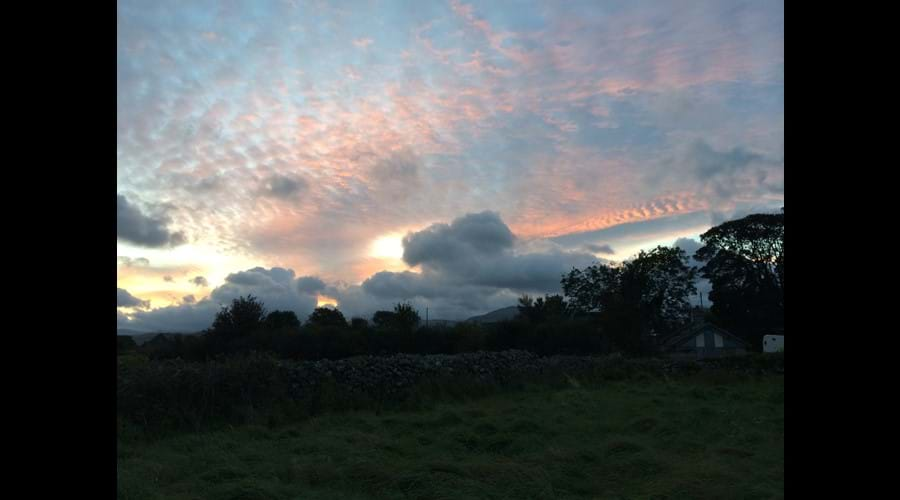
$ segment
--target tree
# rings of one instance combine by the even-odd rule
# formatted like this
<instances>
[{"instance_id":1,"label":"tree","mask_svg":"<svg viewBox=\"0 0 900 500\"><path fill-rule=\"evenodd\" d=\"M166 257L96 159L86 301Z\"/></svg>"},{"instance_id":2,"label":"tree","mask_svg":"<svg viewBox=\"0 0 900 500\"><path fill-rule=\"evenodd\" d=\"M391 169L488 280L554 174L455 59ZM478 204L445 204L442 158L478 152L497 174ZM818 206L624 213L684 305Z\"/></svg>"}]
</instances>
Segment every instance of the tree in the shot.
<instances>
[{"instance_id":1,"label":"tree","mask_svg":"<svg viewBox=\"0 0 900 500\"><path fill-rule=\"evenodd\" d=\"M587 267L583 270L574 269L561 280L565 296L569 299L569 305L577 312L599 312L604 329L621 350L634 353L646 350L651 335L668 333L683 325L689 318L690 309L688 297L695 292L695 271L687 265L687 255L679 248L659 247L648 252L642 251L633 259L617 266L599 264Z\"/></svg>"},{"instance_id":2,"label":"tree","mask_svg":"<svg viewBox=\"0 0 900 500\"><path fill-rule=\"evenodd\" d=\"M264 327L269 330L277 330L287 328L299 328L301 324L295 313L292 311L281 311L277 310L269 313L266 317L264 323Z\"/></svg>"},{"instance_id":3,"label":"tree","mask_svg":"<svg viewBox=\"0 0 900 500\"><path fill-rule=\"evenodd\" d=\"M372 321L376 327L380 328L384 328L388 327L393 323L395 315L394 311L386 311L382 310L374 313Z\"/></svg>"},{"instance_id":4,"label":"tree","mask_svg":"<svg viewBox=\"0 0 900 500\"><path fill-rule=\"evenodd\" d=\"M209 332L213 337L228 340L248 335L262 326L267 314L263 304L250 294L246 298L242 296L233 300L231 305L220 310L217 314Z\"/></svg>"},{"instance_id":5,"label":"tree","mask_svg":"<svg viewBox=\"0 0 900 500\"><path fill-rule=\"evenodd\" d=\"M393 323L399 330L409 331L413 330L420 323L420 317L417 311L408 303L398 303L394 309Z\"/></svg>"},{"instance_id":6,"label":"tree","mask_svg":"<svg viewBox=\"0 0 900 500\"><path fill-rule=\"evenodd\" d=\"M700 270L701 275L710 281L712 288L709 297L712 302L711 312L715 321L759 347L765 329L784 326L784 214L783 209L777 214L755 214L721 224L700 235L704 246L696 252L695 259L706 263Z\"/></svg>"},{"instance_id":7,"label":"tree","mask_svg":"<svg viewBox=\"0 0 900 500\"><path fill-rule=\"evenodd\" d=\"M307 324L317 326L347 326L347 322L344 316L339 310L325 307L316 307L307 320Z\"/></svg>"},{"instance_id":8,"label":"tree","mask_svg":"<svg viewBox=\"0 0 900 500\"><path fill-rule=\"evenodd\" d=\"M566 315L568 307L563 297L559 295L540 297L533 299L526 294L519 297L518 313L533 323L540 323L550 319L558 319Z\"/></svg>"}]
</instances>

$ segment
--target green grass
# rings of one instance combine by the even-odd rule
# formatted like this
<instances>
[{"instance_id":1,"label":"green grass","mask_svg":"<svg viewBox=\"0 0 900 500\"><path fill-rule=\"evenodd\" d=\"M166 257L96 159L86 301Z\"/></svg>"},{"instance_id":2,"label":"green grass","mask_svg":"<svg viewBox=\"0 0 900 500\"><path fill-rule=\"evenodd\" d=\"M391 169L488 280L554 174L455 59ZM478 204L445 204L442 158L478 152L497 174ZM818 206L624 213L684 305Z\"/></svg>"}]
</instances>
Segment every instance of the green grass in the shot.
<instances>
[{"instance_id":1,"label":"green grass","mask_svg":"<svg viewBox=\"0 0 900 500\"><path fill-rule=\"evenodd\" d=\"M533 388L472 400L441 403L419 411L373 413L363 411L323 415L295 424L275 427L247 426L148 440L120 432L118 451L119 499L472 499L575 499L758 499L783 498L784 426L784 394L783 375L740 380L623 381L595 388L574 382L566 389Z\"/></svg>"}]
</instances>

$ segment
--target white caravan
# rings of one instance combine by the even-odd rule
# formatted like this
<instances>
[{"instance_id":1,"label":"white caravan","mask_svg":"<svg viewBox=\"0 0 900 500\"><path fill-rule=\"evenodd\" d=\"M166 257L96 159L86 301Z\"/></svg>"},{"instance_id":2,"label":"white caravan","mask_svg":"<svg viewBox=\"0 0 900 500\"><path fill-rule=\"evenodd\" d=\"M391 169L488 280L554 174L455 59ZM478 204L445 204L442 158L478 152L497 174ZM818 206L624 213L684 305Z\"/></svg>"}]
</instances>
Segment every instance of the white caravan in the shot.
<instances>
[{"instance_id":1,"label":"white caravan","mask_svg":"<svg viewBox=\"0 0 900 500\"><path fill-rule=\"evenodd\" d=\"M784 335L765 335L763 339L763 352L784 352Z\"/></svg>"}]
</instances>

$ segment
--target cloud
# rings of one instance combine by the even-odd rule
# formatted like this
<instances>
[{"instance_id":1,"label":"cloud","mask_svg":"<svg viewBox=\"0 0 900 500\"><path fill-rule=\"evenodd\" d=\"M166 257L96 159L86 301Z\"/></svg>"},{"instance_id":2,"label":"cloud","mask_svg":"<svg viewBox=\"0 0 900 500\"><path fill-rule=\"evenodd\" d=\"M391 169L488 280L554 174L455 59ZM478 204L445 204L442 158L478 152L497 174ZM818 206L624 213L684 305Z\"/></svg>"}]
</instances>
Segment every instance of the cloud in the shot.
<instances>
[{"instance_id":1,"label":"cloud","mask_svg":"<svg viewBox=\"0 0 900 500\"><path fill-rule=\"evenodd\" d=\"M126 290L121 288L117 288L117 307L136 308L146 309L150 307L150 301L145 301L133 296Z\"/></svg>"},{"instance_id":2,"label":"cloud","mask_svg":"<svg viewBox=\"0 0 900 500\"><path fill-rule=\"evenodd\" d=\"M381 199L388 200L406 199L421 191L423 184L423 174L420 159L410 151L394 152L388 157L379 160L371 168L368 176L372 186Z\"/></svg>"},{"instance_id":3,"label":"cloud","mask_svg":"<svg viewBox=\"0 0 900 500\"><path fill-rule=\"evenodd\" d=\"M167 217L161 216L153 217L145 215L136 207L128 202L124 196L117 194L117 238L121 239L140 246L151 247L167 247L176 246L186 243L186 238L183 232L171 232L167 227L170 221Z\"/></svg>"},{"instance_id":4,"label":"cloud","mask_svg":"<svg viewBox=\"0 0 900 500\"><path fill-rule=\"evenodd\" d=\"M226 277L226 283L214 289L210 296L212 300L224 304L240 296L252 295L259 298L269 310L287 310L294 311L300 317L304 317L310 313L317 303L316 295L301 290L294 278L294 270L276 267L269 269L257 267L251 269L231 274Z\"/></svg>"},{"instance_id":5,"label":"cloud","mask_svg":"<svg viewBox=\"0 0 900 500\"><path fill-rule=\"evenodd\" d=\"M484 256L499 255L513 246L515 237L497 213L487 211L479 213L468 214L453 221L449 225L443 223L433 224L424 230L406 235L402 242L404 247L403 260L411 266L422 265L438 270L460 266L467 266L475 256Z\"/></svg>"},{"instance_id":6,"label":"cloud","mask_svg":"<svg viewBox=\"0 0 900 500\"><path fill-rule=\"evenodd\" d=\"M617 247L621 245L632 244L637 241L651 239L662 234L677 233L684 234L688 231L701 227L708 227L710 223L710 214L706 211L697 211L688 213L670 216L665 216L649 220L619 224L603 229L566 234L549 239L565 248L591 244L596 241L609 241Z\"/></svg>"},{"instance_id":7,"label":"cloud","mask_svg":"<svg viewBox=\"0 0 900 500\"><path fill-rule=\"evenodd\" d=\"M682 238L684 237L678 239L674 242L673 246L681 249L685 251L686 255L691 259L697 250L704 245L700 242L691 238Z\"/></svg>"},{"instance_id":8,"label":"cloud","mask_svg":"<svg viewBox=\"0 0 900 500\"><path fill-rule=\"evenodd\" d=\"M202 276L197 276L193 278L188 281L198 287L207 287L209 286L208 282L206 278Z\"/></svg>"},{"instance_id":9,"label":"cloud","mask_svg":"<svg viewBox=\"0 0 900 500\"><path fill-rule=\"evenodd\" d=\"M607 244L600 245L596 244L587 244L583 246L589 251L593 253L597 253L608 254L610 255L615 253L611 246Z\"/></svg>"},{"instance_id":10,"label":"cloud","mask_svg":"<svg viewBox=\"0 0 900 500\"><path fill-rule=\"evenodd\" d=\"M695 268L700 268L703 264L692 257L698 249L704 245L695 239L682 237L675 240L673 246L684 250L688 257L688 265ZM697 289L697 293L689 297L689 300L692 305L700 305L701 301L700 295L704 296L703 303L704 306L709 307L711 304L708 298L709 292L713 289L710 281L699 276L699 273L695 283Z\"/></svg>"},{"instance_id":11,"label":"cloud","mask_svg":"<svg viewBox=\"0 0 900 500\"><path fill-rule=\"evenodd\" d=\"M399 301L410 301L419 309L429 308L432 318L460 319L515 304L521 293L560 293L560 278L573 267L583 267L597 260L592 254L562 250L557 245L518 241L497 213L481 212L462 216L447 223L433 224L420 231L408 233L404 241L404 259L420 266L423 272L375 272L359 285L342 283L330 284L314 275L295 278L294 270L276 267L269 269L257 267L227 275L225 284L214 289L208 298L193 303L184 298L181 305L134 314L129 327L174 329L196 327L204 318L211 322L216 308L209 304L223 305L240 296L254 295L270 310L291 310L304 318L316 307L318 294L336 298L342 311L347 315L368 317L377 310L390 309Z\"/></svg>"},{"instance_id":12,"label":"cloud","mask_svg":"<svg viewBox=\"0 0 900 500\"><path fill-rule=\"evenodd\" d=\"M559 293L561 276L573 267L584 267L598 260L591 254L566 251L552 246L540 251L524 251L525 245L520 243L517 248L517 239L497 213L487 211L462 216L448 224L442 223L434 224L420 231L409 233L403 240L404 249L403 260L411 266L421 266L422 272L378 272L363 282L362 289L372 296L388 299L404 299L421 298L436 302L447 301L460 309L468 308L473 315L485 307L480 302L492 297L515 297L522 293Z\"/></svg>"},{"instance_id":13,"label":"cloud","mask_svg":"<svg viewBox=\"0 0 900 500\"><path fill-rule=\"evenodd\" d=\"M174 278L172 276L168 275L167 275L163 277L163 280L166 282L174 282Z\"/></svg>"},{"instance_id":14,"label":"cloud","mask_svg":"<svg viewBox=\"0 0 900 500\"><path fill-rule=\"evenodd\" d=\"M138 311L131 315L131 318L124 322L119 322L118 327L150 332L172 332L189 333L198 332L210 327L220 306L212 301L204 299L196 303L176 305L144 311Z\"/></svg>"},{"instance_id":15,"label":"cloud","mask_svg":"<svg viewBox=\"0 0 900 500\"><path fill-rule=\"evenodd\" d=\"M214 289L208 297L198 301L193 295L183 296L181 304L160 308L135 312L124 327L147 331L172 331L193 332L202 330L210 326L217 312L236 298L251 295L258 298L269 311L278 310L294 311L301 318L308 316L316 306L317 299L314 294L301 291L291 269L256 267L227 275L225 284ZM310 281L306 280L302 282L309 286Z\"/></svg>"},{"instance_id":16,"label":"cloud","mask_svg":"<svg viewBox=\"0 0 900 500\"><path fill-rule=\"evenodd\" d=\"M305 276L297 279L297 288L301 293L312 294L323 290L326 288L326 284L321 279L311 276Z\"/></svg>"},{"instance_id":17,"label":"cloud","mask_svg":"<svg viewBox=\"0 0 900 500\"><path fill-rule=\"evenodd\" d=\"M716 151L705 141L697 140L690 146L685 159L692 166L697 178L704 179L720 175L727 175L739 171L755 162L761 161L764 159L761 155L750 152L737 146L728 151Z\"/></svg>"},{"instance_id":18,"label":"cloud","mask_svg":"<svg viewBox=\"0 0 900 500\"><path fill-rule=\"evenodd\" d=\"M276 174L269 177L263 182L263 193L267 196L283 199L289 199L294 198L299 194L307 190L308 186L305 180L300 177Z\"/></svg>"},{"instance_id":19,"label":"cloud","mask_svg":"<svg viewBox=\"0 0 900 500\"><path fill-rule=\"evenodd\" d=\"M357 283L383 269L368 258L367 246L377 238L484 209L499 211L518 240L579 233L694 211L727 213L741 204L783 203L784 59L784 9L781 1L661 3L635 2L576 2L552 9L530 2L460 2L393 11L387 24L379 2L360 2L351 9L323 6L315 17L285 1L262 10L237 3L215 11L215 22L176 8L177 2L124 2L117 23L117 189L148 218L159 219L149 204L178 199L172 222L156 225L258 262L277 263L304 273ZM154 269L139 273L119 265L120 273L157 282L164 273L181 279L214 272L197 252L184 253L184 270ZM584 244L607 244L624 255L641 243L634 231L619 239L580 234L565 249L589 253ZM697 233L662 224L645 239L666 240ZM417 265L432 278L436 266L454 267L436 259ZM498 255L531 253L518 242ZM673 173L657 184L642 184L642 178L658 176ZM203 34L215 34L216 44L204 40ZM458 265L476 272L480 265Z\"/></svg>"},{"instance_id":20,"label":"cloud","mask_svg":"<svg viewBox=\"0 0 900 500\"><path fill-rule=\"evenodd\" d=\"M151 264L148 259L142 257L136 258L132 258L125 256L117 256L117 262L122 265L126 267L147 267Z\"/></svg>"}]
</instances>

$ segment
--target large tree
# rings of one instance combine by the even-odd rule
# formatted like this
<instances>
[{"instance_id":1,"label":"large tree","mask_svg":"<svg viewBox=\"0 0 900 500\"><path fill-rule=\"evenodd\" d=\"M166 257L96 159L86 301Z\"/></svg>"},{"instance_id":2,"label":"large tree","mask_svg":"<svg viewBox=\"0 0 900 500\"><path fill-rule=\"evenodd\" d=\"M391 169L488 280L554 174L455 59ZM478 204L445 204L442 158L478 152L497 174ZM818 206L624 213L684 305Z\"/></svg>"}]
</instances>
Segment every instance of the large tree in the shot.
<instances>
[{"instance_id":1,"label":"large tree","mask_svg":"<svg viewBox=\"0 0 900 500\"><path fill-rule=\"evenodd\" d=\"M662 335L673 331L684 324L689 318L690 308L688 297L695 292L695 271L688 266L686 253L679 248L659 247L648 252L643 250L633 259L617 266L599 264L587 267L583 270L574 269L561 280L565 295L569 300L569 304L577 311L599 311L602 324L618 348L631 352L638 352L648 347L648 340L652 334Z\"/></svg>"},{"instance_id":2,"label":"large tree","mask_svg":"<svg viewBox=\"0 0 900 500\"><path fill-rule=\"evenodd\" d=\"M322 326L347 326L347 322L343 314L339 310L325 307L316 307L307 320L307 325Z\"/></svg>"},{"instance_id":3,"label":"large tree","mask_svg":"<svg viewBox=\"0 0 900 500\"><path fill-rule=\"evenodd\" d=\"M784 211L777 214L753 214L740 219L726 222L711 229L700 236L704 246L695 253L695 259L706 263L700 270L702 276L710 281L712 288L709 297L713 304L711 310L716 321L752 343L756 347L760 347L761 337L768 329L782 327L784 322Z\"/></svg>"},{"instance_id":4,"label":"large tree","mask_svg":"<svg viewBox=\"0 0 900 500\"><path fill-rule=\"evenodd\" d=\"M209 332L213 336L227 340L247 335L261 327L267 315L264 305L254 296L250 295L246 297L240 297L233 300L230 306L224 308L218 312Z\"/></svg>"}]
</instances>

